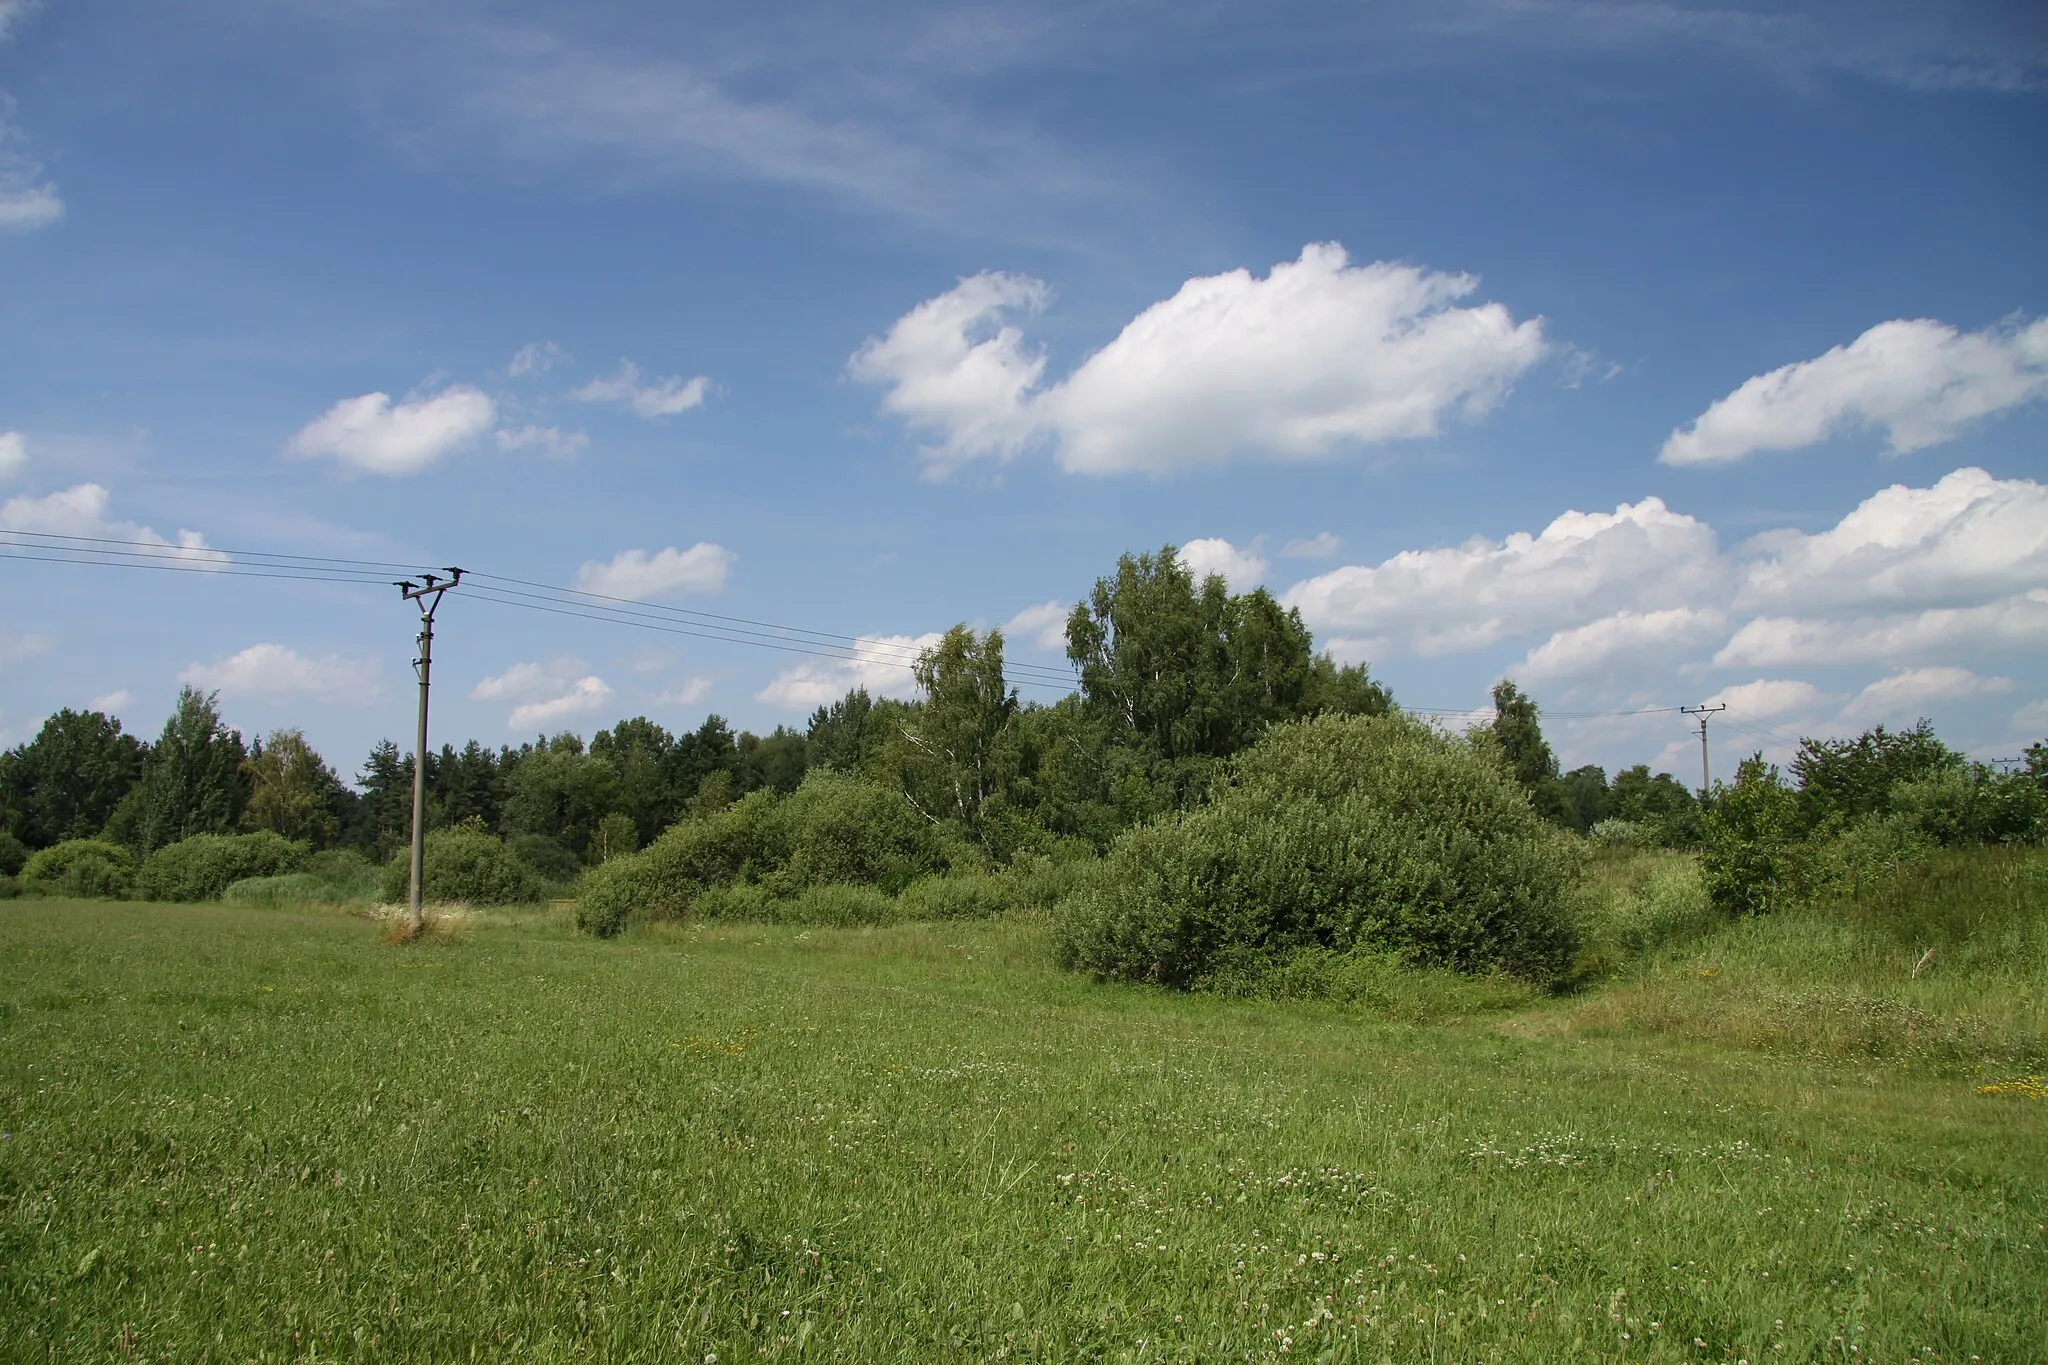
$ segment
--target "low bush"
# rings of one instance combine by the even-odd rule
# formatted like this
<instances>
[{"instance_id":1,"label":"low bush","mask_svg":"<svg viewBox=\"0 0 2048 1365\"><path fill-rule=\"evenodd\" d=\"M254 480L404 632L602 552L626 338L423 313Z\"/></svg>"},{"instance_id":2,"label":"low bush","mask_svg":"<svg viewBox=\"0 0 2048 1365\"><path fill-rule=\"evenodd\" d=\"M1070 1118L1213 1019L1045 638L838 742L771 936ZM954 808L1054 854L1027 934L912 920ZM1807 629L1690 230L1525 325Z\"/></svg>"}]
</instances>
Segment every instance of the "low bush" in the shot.
<instances>
[{"instance_id":1,"label":"low bush","mask_svg":"<svg viewBox=\"0 0 2048 1365\"><path fill-rule=\"evenodd\" d=\"M811 771L794 793L778 801L770 791L757 791L723 809L676 824L640 852L611 858L585 873L577 894L578 926L604 937L619 932L630 919L671 919L711 912L697 909L700 904L720 907L718 917L736 917L723 906L755 905L763 918L782 917L769 903L795 897L810 887L855 885L892 893L947 865L947 847L901 793L860 777L820 769ZM709 894L728 887L741 894L730 902Z\"/></svg>"},{"instance_id":2,"label":"low bush","mask_svg":"<svg viewBox=\"0 0 2048 1365\"><path fill-rule=\"evenodd\" d=\"M496 836L471 825L465 824L429 832L423 850L424 876L423 899L441 903L458 902L487 906L536 902L546 896L548 884ZM380 891L385 900L395 903L409 899L410 849L402 849L384 869Z\"/></svg>"},{"instance_id":3,"label":"low bush","mask_svg":"<svg viewBox=\"0 0 2048 1365\"><path fill-rule=\"evenodd\" d=\"M0 877L12 878L20 873L29 855L29 851L22 841L9 833L0 830Z\"/></svg>"},{"instance_id":4,"label":"low bush","mask_svg":"<svg viewBox=\"0 0 2048 1365\"><path fill-rule=\"evenodd\" d=\"M104 899L124 899L134 890L137 863L131 851L120 845L97 839L68 840L34 853L25 863L19 878L23 894Z\"/></svg>"},{"instance_id":5,"label":"low bush","mask_svg":"<svg viewBox=\"0 0 2048 1365\"><path fill-rule=\"evenodd\" d=\"M927 877L912 883L898 897L900 917L911 920L942 920L991 918L1005 913L1015 902L1015 884L1010 876L999 874L968 873L964 874Z\"/></svg>"},{"instance_id":6,"label":"low bush","mask_svg":"<svg viewBox=\"0 0 2048 1365\"><path fill-rule=\"evenodd\" d=\"M1617 818L1596 821L1587 831L1587 840L1597 848L1624 850L1652 848L1660 844L1657 831L1646 824Z\"/></svg>"},{"instance_id":7,"label":"low bush","mask_svg":"<svg viewBox=\"0 0 2048 1365\"><path fill-rule=\"evenodd\" d=\"M344 904L377 900L381 889L381 875L376 865L355 850L330 850L312 855L301 872L239 880L228 887L222 899L234 902L277 904L300 902L320 904Z\"/></svg>"},{"instance_id":8,"label":"low bush","mask_svg":"<svg viewBox=\"0 0 2048 1365\"><path fill-rule=\"evenodd\" d=\"M1501 974L1472 975L1441 968L1417 968L1396 953L1365 950L1341 953L1319 948L1301 948L1279 956L1255 956L1226 962L1208 979L1207 988L1219 994L1250 999L1323 1000L1402 1022L1428 1023L1519 1008L1536 1000L1541 990L1526 980Z\"/></svg>"},{"instance_id":9,"label":"low bush","mask_svg":"<svg viewBox=\"0 0 2048 1365\"><path fill-rule=\"evenodd\" d=\"M196 835L167 845L150 854L140 865L134 889L140 898L153 901L186 902L220 899L230 885L245 878L275 876L299 870L308 856L307 846L268 830L244 835Z\"/></svg>"},{"instance_id":10,"label":"low bush","mask_svg":"<svg viewBox=\"0 0 2048 1365\"><path fill-rule=\"evenodd\" d=\"M1231 779L1210 804L1128 831L1118 839L1096 883L1061 907L1055 940L1062 963L1103 977L1199 988L1222 970L1241 975L1257 962L1287 958L1303 949L1392 952L1414 965L1550 980L1566 969L1576 948L1575 886L1584 846L1544 822L1486 740L1452 737L1406 717L1327 717L1276 726L1234 761Z\"/></svg>"},{"instance_id":11,"label":"low bush","mask_svg":"<svg viewBox=\"0 0 2048 1365\"><path fill-rule=\"evenodd\" d=\"M0 901L18 899L22 894L19 879L12 875L0 875Z\"/></svg>"},{"instance_id":12,"label":"low bush","mask_svg":"<svg viewBox=\"0 0 2048 1365\"><path fill-rule=\"evenodd\" d=\"M1709 897L1695 856L1667 851L1637 850L1631 853L1606 852L1595 860L1587 878L1580 921L1582 944L1571 975L1574 986L1591 984L1656 951L1699 939L1727 921Z\"/></svg>"},{"instance_id":13,"label":"low bush","mask_svg":"<svg viewBox=\"0 0 2048 1365\"><path fill-rule=\"evenodd\" d=\"M803 888L789 897L770 903L769 916L773 922L794 924L845 927L888 924L898 919L898 906L894 898L872 886L840 884L825 884Z\"/></svg>"}]
</instances>

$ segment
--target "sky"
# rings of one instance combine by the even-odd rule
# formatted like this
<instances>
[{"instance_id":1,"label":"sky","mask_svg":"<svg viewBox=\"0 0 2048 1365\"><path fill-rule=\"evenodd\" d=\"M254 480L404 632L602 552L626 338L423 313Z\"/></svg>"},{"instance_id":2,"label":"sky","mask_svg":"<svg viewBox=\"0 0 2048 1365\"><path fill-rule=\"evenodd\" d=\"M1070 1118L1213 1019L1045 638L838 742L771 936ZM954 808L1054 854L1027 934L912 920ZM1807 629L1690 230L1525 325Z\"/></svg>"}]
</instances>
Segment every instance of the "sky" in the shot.
<instances>
[{"instance_id":1,"label":"sky","mask_svg":"<svg viewBox=\"0 0 2048 1365\"><path fill-rule=\"evenodd\" d=\"M55 708L98 706L152 737L184 684L210 691L247 735L297 725L346 774L384 736L410 745L416 617L389 583L401 570L460 565L475 576L442 604L435 644L433 741L507 743L645 714L678 731L715 712L763 732L859 685L906 696L918 645L955 622L1004 627L1024 697L1050 701L1071 685L1058 628L1121 553L1162 549L1299 608L1321 645L1454 726L1508 676L1538 700L1564 765L1650 763L1694 780L1700 749L1680 705L1715 704L1714 761L1925 716L1958 748L2008 758L2048 730L2048 10L2004 2L1717 5L1660 0L754 5L0 0L0 541L0 744L22 743ZM61 543L156 557L148 571L23 557ZM264 576L277 565L361 561L353 582Z\"/></svg>"}]
</instances>

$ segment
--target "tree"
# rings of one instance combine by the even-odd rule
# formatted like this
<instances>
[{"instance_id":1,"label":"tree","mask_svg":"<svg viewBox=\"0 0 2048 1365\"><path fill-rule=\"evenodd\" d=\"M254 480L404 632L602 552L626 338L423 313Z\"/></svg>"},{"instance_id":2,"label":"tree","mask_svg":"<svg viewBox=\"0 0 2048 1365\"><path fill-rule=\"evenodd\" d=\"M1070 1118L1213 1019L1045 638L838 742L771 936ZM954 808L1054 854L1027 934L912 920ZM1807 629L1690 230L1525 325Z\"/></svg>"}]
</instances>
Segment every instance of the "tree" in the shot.
<instances>
[{"instance_id":1,"label":"tree","mask_svg":"<svg viewBox=\"0 0 2048 1365\"><path fill-rule=\"evenodd\" d=\"M812 765L850 773L862 773L881 750L889 732L876 705L864 687L856 687L829 707L819 707L811 716L807 734L809 758Z\"/></svg>"},{"instance_id":2,"label":"tree","mask_svg":"<svg viewBox=\"0 0 2048 1365\"><path fill-rule=\"evenodd\" d=\"M504 822L508 835L539 834L555 839L579 857L587 858L599 821L618 807L620 789L617 771L609 760L586 753L579 736L565 731L522 755L508 778Z\"/></svg>"},{"instance_id":3,"label":"tree","mask_svg":"<svg viewBox=\"0 0 2048 1365\"><path fill-rule=\"evenodd\" d=\"M1609 791L1607 815L1652 829L1659 842L1667 846L1697 843L1701 833L1701 809L1694 792L1668 773L1651 774L1647 764L1637 764L1616 773Z\"/></svg>"},{"instance_id":4,"label":"tree","mask_svg":"<svg viewBox=\"0 0 2048 1365\"><path fill-rule=\"evenodd\" d=\"M245 766L247 755L240 733L226 726L218 710L217 693L202 694L189 685L181 690L175 709L156 744L151 747L141 778L109 821L109 832L117 839L145 852L197 834L232 833L237 829L250 794L250 776Z\"/></svg>"},{"instance_id":5,"label":"tree","mask_svg":"<svg viewBox=\"0 0 2048 1365\"><path fill-rule=\"evenodd\" d=\"M1393 709L1393 700L1389 689L1371 677L1365 664L1339 666L1328 653L1313 658L1304 692L1303 709L1305 715L1384 715Z\"/></svg>"},{"instance_id":6,"label":"tree","mask_svg":"<svg viewBox=\"0 0 2048 1365\"><path fill-rule=\"evenodd\" d=\"M1539 707L1509 679L1503 678L1494 687L1492 693L1496 713L1491 730L1511 771L1531 797L1547 782L1557 778L1558 766L1552 750L1541 731Z\"/></svg>"},{"instance_id":7,"label":"tree","mask_svg":"<svg viewBox=\"0 0 2048 1365\"><path fill-rule=\"evenodd\" d=\"M412 762L409 756L402 756L394 742L382 739L373 748L358 774L358 785L363 788L344 842L366 850L375 861L383 862L410 840L412 793Z\"/></svg>"},{"instance_id":8,"label":"tree","mask_svg":"<svg viewBox=\"0 0 2048 1365\"><path fill-rule=\"evenodd\" d=\"M1566 826L1581 834L1609 815L1611 795L1605 770L1597 765L1584 765L1565 774L1557 780L1557 788Z\"/></svg>"},{"instance_id":9,"label":"tree","mask_svg":"<svg viewBox=\"0 0 2048 1365\"><path fill-rule=\"evenodd\" d=\"M1098 579L1088 601L1076 605L1067 625L1067 655L1079 670L1082 697L1104 725L1112 745L1139 750L1150 779L1170 805L1183 805L1205 790L1208 766L1253 742L1270 723L1306 713L1312 667L1312 637L1296 610L1284 609L1264 590L1233 596L1220 576L1211 575L1198 586L1173 546L1153 554L1121 557L1114 577Z\"/></svg>"},{"instance_id":10,"label":"tree","mask_svg":"<svg viewBox=\"0 0 2048 1365\"><path fill-rule=\"evenodd\" d=\"M242 818L243 827L251 831L270 830L321 850L334 842L340 827L337 808L341 783L298 729L279 729L254 744L247 760L251 791Z\"/></svg>"},{"instance_id":11,"label":"tree","mask_svg":"<svg viewBox=\"0 0 2048 1365\"><path fill-rule=\"evenodd\" d=\"M65 708L46 719L33 740L0 756L0 826L32 849L99 834L142 773L147 748L134 737L123 733L120 721L96 711L78 712Z\"/></svg>"},{"instance_id":12,"label":"tree","mask_svg":"<svg viewBox=\"0 0 2048 1365\"><path fill-rule=\"evenodd\" d=\"M665 728L643 716L620 722L611 729L599 731L591 740L590 753L610 763L619 777L619 811L631 820L638 846L650 842L678 818L688 793L679 793L670 779L669 760L677 741Z\"/></svg>"},{"instance_id":13,"label":"tree","mask_svg":"<svg viewBox=\"0 0 2048 1365\"><path fill-rule=\"evenodd\" d=\"M1004 680L1004 636L996 628L979 637L964 624L949 629L937 644L921 653L912 672L925 697L922 705L904 721L900 732L906 745L902 765L903 790L929 819L956 821L970 837L981 839L992 802L997 802L1015 766L1013 751L1005 763L1005 734L1018 707L1017 693Z\"/></svg>"},{"instance_id":14,"label":"tree","mask_svg":"<svg viewBox=\"0 0 2048 1365\"><path fill-rule=\"evenodd\" d=\"M1797 780L1799 815L1804 830L1810 832L1825 825L1845 823L1865 814L1885 814L1891 810L1891 792L1897 785L1961 767L1964 759L1935 737L1930 722L1923 719L1907 731L1889 731L1881 724L1851 739L1803 739L1790 767Z\"/></svg>"}]
</instances>

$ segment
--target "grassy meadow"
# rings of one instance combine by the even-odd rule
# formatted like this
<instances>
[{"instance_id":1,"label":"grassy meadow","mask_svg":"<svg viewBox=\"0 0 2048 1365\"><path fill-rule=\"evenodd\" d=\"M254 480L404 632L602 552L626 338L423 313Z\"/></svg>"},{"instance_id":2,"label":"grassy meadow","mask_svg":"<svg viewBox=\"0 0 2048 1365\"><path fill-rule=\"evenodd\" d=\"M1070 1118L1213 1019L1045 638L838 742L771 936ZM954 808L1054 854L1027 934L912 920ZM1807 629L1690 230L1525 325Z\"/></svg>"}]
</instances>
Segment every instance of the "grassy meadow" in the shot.
<instances>
[{"instance_id":1,"label":"grassy meadow","mask_svg":"<svg viewBox=\"0 0 2048 1365\"><path fill-rule=\"evenodd\" d=\"M1692 932L1679 923L1602 983L1566 997L1473 989L1432 1010L1426 977L1361 1003L1251 1001L1099 984L1054 969L1046 924L1030 917L858 929L659 924L605 942L575 933L564 910L485 912L436 942L390 947L364 918L315 908L21 900L0 905L0 1357L10 1361L593 1360L2027 1361L2048 1358L2048 1103L1979 1088L2045 1070L2040 918L2020 915L2020 941L1892 924L1879 903ZM2038 894L2039 853L1941 887L1963 922L1982 896Z\"/></svg>"}]
</instances>

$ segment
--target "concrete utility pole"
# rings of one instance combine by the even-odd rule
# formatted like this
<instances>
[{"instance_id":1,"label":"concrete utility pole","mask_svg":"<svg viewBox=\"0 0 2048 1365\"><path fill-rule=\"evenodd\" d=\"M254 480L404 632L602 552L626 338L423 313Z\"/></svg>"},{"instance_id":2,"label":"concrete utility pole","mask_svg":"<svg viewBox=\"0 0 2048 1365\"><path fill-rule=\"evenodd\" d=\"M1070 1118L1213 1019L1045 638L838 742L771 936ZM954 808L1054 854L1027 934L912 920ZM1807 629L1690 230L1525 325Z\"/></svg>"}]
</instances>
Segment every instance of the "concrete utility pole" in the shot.
<instances>
[{"instance_id":1,"label":"concrete utility pole","mask_svg":"<svg viewBox=\"0 0 2048 1365\"><path fill-rule=\"evenodd\" d=\"M430 675L434 617L445 591L458 585L464 570L451 566L445 580L432 573L422 574L420 583L409 580L397 582L404 600L418 602L421 614L421 630L418 639L420 654L414 663L420 686L414 767L409 890L409 934L417 939L423 923L423 875L425 800L425 757L427 752Z\"/></svg>"},{"instance_id":2,"label":"concrete utility pole","mask_svg":"<svg viewBox=\"0 0 2048 1365\"><path fill-rule=\"evenodd\" d=\"M1703 704L1695 707L1680 707L1681 713L1698 717L1698 732L1702 747L1702 777L1701 798L1703 802L1708 798L1711 788L1708 749L1708 719L1710 715L1727 709L1725 704L1707 705Z\"/></svg>"}]
</instances>

